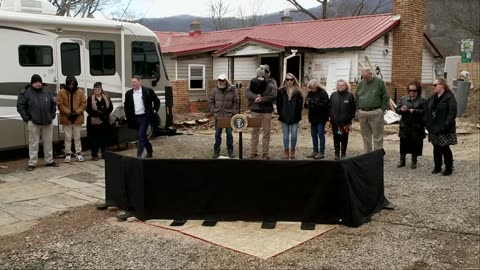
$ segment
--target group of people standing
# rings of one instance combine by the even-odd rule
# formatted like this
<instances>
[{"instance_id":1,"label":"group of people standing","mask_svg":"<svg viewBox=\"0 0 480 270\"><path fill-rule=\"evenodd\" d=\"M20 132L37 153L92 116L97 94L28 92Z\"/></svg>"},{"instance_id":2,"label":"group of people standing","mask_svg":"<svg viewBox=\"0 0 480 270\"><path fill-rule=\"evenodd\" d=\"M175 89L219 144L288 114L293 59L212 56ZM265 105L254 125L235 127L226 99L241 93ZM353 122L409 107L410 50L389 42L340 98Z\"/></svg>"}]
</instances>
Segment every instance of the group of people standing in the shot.
<instances>
[{"instance_id":1,"label":"group of people standing","mask_svg":"<svg viewBox=\"0 0 480 270\"><path fill-rule=\"evenodd\" d=\"M251 80L246 90L245 95L253 118L262 118L262 128L252 128L249 159L258 157L258 149L260 129L262 129L262 159L269 159L269 149L272 115L275 106L282 126L284 151L282 159L295 159L299 123L302 118L302 110L307 108L312 140L312 153L306 158L321 159L325 158L325 129L328 121L332 129L335 155L335 160L346 158L349 134L353 120L356 116L359 122L365 152L382 149L384 133L384 115L389 105L390 98L384 81L373 74L372 70L366 68L361 71L362 79L357 86L354 96L351 92L349 83L344 80L337 81L336 90L329 96L325 89L317 79L310 80L307 85L308 93L304 99L298 79L291 73L287 73L282 85L278 88L274 79L270 77L270 68L266 65L262 65L256 71L256 77ZM457 143L455 129L455 120L457 112L455 96L443 78L438 78L433 85L433 95L427 100L422 98L422 88L419 82L413 81L408 84L408 95L401 98L395 112L401 115L400 128L400 160L398 167L406 167L406 154L412 154L411 169L417 168L417 157L422 155L423 141L427 130L434 149L434 174L442 172L442 156L445 164L443 175L450 175L453 171L453 155L449 146ZM226 75L222 74L218 78L217 86L209 97L209 108L216 118L229 118L240 112L239 93L228 81ZM219 158L222 128L216 128L213 158ZM233 158L233 137L231 128L226 128L228 157Z\"/></svg>"},{"instance_id":2,"label":"group of people standing","mask_svg":"<svg viewBox=\"0 0 480 270\"><path fill-rule=\"evenodd\" d=\"M101 82L96 82L91 93L86 97L84 90L78 86L78 82L74 76L67 76L65 83L56 96L54 91L50 91L40 75L34 74L31 78L30 84L20 91L17 101L17 110L28 127L29 141L29 159L27 170L31 171L35 169L38 161L38 151L41 137L42 141L46 166L59 167L53 157L53 121L56 117L57 107L59 112L59 123L63 130L64 135L65 157L64 161L68 163L72 161L72 157L81 162L85 161L82 151L81 132L85 120L83 112L87 111L87 135L91 148L92 160L99 160L99 151L103 157L111 133L110 128L115 119L111 116L113 109L112 101L104 91ZM160 105L160 101L152 89L141 86L139 76L134 76L131 81L132 89L126 92L125 109L129 128L137 129L139 139L137 156L141 157L145 148L147 152L147 157L152 157L153 151L152 147L146 136L148 124L158 125L158 118L156 114ZM72 138L74 143L72 152Z\"/></svg>"},{"instance_id":3,"label":"group of people standing","mask_svg":"<svg viewBox=\"0 0 480 270\"><path fill-rule=\"evenodd\" d=\"M275 80L270 77L270 70L268 65L261 65L256 71L256 77L251 80L245 92L248 106L253 118L262 118L262 127L252 127L249 158L255 158L259 157L258 149L260 132L262 129L262 151L261 158L270 159L269 150L272 116L275 106L279 116L278 119L282 124L284 150L283 159L296 159L296 152L298 125L302 118L302 112L304 108L309 111L308 118L311 125L312 146L313 150L307 158L321 159L325 158L325 127L329 120L332 124L336 160L346 156L348 140L348 135L351 129L352 120L355 116L355 99L349 91L349 84L343 80L337 81L337 91L329 98L328 93L318 80L310 80L307 86L309 91L305 99L301 91L301 87L296 77L291 73L287 73L286 78L279 89ZM222 74L218 78L217 86L213 90L209 98L209 109L214 115L216 124L219 118L229 118L240 112L239 93L228 81L226 75ZM221 137L222 129L215 124L216 129L213 158L218 158L220 154ZM228 157L233 158L233 137L231 128L226 128Z\"/></svg>"},{"instance_id":4,"label":"group of people standing","mask_svg":"<svg viewBox=\"0 0 480 270\"><path fill-rule=\"evenodd\" d=\"M402 116L400 123L400 161L397 167L402 167L406 166L406 154L412 154L411 169L417 168L417 157L422 155L423 149L423 141L426 136L425 128L428 132L428 139L433 145L434 168L432 171L433 174L441 173L446 176L453 174L453 154L449 146L457 144L456 129L457 103L454 95L444 78L439 78L433 82L433 93L427 101L421 96L422 92L422 88L418 81L413 81L408 84L408 95L401 98L398 106L395 111ZM442 165L445 165L445 170L442 171Z\"/></svg>"}]
</instances>

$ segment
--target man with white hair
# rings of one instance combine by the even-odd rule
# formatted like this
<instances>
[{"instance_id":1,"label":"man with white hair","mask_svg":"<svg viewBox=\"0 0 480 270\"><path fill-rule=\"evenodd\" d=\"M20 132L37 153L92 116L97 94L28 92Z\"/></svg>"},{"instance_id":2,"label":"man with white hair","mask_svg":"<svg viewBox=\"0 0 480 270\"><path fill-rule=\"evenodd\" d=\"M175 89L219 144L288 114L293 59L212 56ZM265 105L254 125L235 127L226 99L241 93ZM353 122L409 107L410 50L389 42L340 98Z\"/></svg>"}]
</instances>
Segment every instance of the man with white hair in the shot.
<instances>
[{"instance_id":1,"label":"man with white hair","mask_svg":"<svg viewBox=\"0 0 480 270\"><path fill-rule=\"evenodd\" d=\"M362 69L362 79L358 85L355 95L357 106L357 116L360 123L361 133L364 144L364 150L366 153L375 150L383 148L384 122L384 113L388 107L389 97L385 83L382 79L374 76L371 69Z\"/></svg>"},{"instance_id":2,"label":"man with white hair","mask_svg":"<svg viewBox=\"0 0 480 270\"><path fill-rule=\"evenodd\" d=\"M218 127L217 122L218 118L230 118L234 115L239 113L240 110L239 95L237 91L227 79L226 74L219 74L216 86L209 97L208 104L210 112L214 113L215 119L215 138L213 158L218 158L220 155L220 150L222 138L221 136L223 129ZM232 127L225 128L227 136L227 151L229 158L234 158Z\"/></svg>"}]
</instances>

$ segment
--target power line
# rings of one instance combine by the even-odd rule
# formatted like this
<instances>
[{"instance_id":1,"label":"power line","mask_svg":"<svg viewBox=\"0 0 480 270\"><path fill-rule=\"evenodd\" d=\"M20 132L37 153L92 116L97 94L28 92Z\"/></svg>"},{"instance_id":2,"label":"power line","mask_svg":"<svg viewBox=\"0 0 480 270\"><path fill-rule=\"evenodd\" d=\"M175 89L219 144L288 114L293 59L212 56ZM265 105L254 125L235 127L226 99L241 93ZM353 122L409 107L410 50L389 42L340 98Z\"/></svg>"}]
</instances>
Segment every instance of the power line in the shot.
<instances>
[{"instance_id":1,"label":"power line","mask_svg":"<svg viewBox=\"0 0 480 270\"><path fill-rule=\"evenodd\" d=\"M129 0L128 4L127 4L126 8L125 8L123 13L119 20L121 21L123 19L123 15L124 16L132 1L133 0Z\"/></svg>"}]
</instances>

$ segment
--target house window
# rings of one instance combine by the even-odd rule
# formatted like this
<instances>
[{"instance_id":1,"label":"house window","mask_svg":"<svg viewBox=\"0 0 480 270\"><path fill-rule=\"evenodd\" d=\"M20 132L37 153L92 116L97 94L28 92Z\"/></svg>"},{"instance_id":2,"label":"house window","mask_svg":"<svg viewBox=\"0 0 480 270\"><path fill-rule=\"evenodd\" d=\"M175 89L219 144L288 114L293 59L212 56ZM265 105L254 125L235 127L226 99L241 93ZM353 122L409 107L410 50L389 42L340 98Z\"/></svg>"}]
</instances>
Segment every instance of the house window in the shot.
<instances>
[{"instance_id":1,"label":"house window","mask_svg":"<svg viewBox=\"0 0 480 270\"><path fill-rule=\"evenodd\" d=\"M385 46L389 46L389 33L386 33L384 36L384 44Z\"/></svg>"},{"instance_id":2,"label":"house window","mask_svg":"<svg viewBox=\"0 0 480 270\"><path fill-rule=\"evenodd\" d=\"M155 43L151 42L132 42L132 74L140 76L142 78L150 78L148 79L156 78L160 76L160 74L156 74L160 67L159 59Z\"/></svg>"},{"instance_id":3,"label":"house window","mask_svg":"<svg viewBox=\"0 0 480 270\"><path fill-rule=\"evenodd\" d=\"M91 75L95 76L108 75L115 75L116 71L115 68L115 46L114 42L110 41L101 41L93 40L89 42L90 58L90 71Z\"/></svg>"},{"instance_id":4,"label":"house window","mask_svg":"<svg viewBox=\"0 0 480 270\"><path fill-rule=\"evenodd\" d=\"M189 89L192 90L205 90L205 65L191 64L189 66L188 64L189 74Z\"/></svg>"},{"instance_id":5,"label":"house window","mask_svg":"<svg viewBox=\"0 0 480 270\"><path fill-rule=\"evenodd\" d=\"M19 55L19 62L21 66L53 66L53 52L52 47L48 46L21 45L18 49Z\"/></svg>"},{"instance_id":6,"label":"house window","mask_svg":"<svg viewBox=\"0 0 480 270\"><path fill-rule=\"evenodd\" d=\"M76 76L81 74L81 70L80 49L80 45L77 43L62 43L60 47L61 53L61 59L62 73L65 77L71 75Z\"/></svg>"}]
</instances>

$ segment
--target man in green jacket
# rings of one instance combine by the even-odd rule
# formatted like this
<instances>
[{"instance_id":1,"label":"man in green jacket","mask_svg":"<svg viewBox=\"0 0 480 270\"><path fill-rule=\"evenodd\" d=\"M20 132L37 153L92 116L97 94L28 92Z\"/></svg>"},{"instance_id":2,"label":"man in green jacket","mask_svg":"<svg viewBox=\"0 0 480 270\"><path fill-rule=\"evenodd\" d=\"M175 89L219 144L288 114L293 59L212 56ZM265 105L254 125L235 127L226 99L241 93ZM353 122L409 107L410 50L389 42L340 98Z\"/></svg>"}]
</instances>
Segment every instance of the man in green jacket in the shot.
<instances>
[{"instance_id":1,"label":"man in green jacket","mask_svg":"<svg viewBox=\"0 0 480 270\"><path fill-rule=\"evenodd\" d=\"M362 69L362 80L358 85L355 95L357 106L357 117L360 123L361 133L364 144L364 150L366 153L383 148L384 120L384 113L387 109L389 98L385 83L382 79L373 76L372 70L368 69Z\"/></svg>"}]
</instances>

